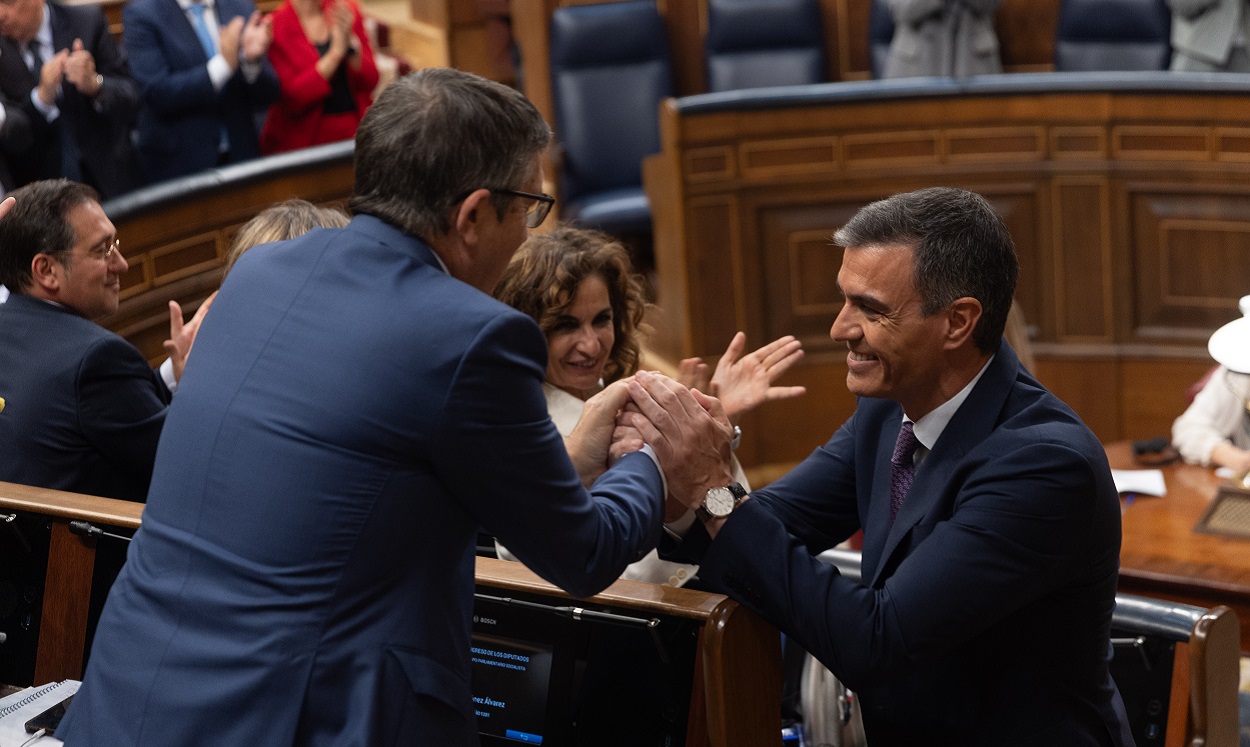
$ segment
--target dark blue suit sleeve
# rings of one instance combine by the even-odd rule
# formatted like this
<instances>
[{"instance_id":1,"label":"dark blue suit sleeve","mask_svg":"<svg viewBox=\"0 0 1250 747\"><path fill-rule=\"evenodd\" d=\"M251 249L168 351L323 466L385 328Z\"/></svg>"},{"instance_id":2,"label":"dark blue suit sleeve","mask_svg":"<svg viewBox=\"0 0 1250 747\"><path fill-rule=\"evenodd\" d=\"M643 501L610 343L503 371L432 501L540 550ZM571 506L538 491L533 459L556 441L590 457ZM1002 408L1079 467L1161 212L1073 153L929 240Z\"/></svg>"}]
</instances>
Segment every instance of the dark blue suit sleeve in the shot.
<instances>
[{"instance_id":1,"label":"dark blue suit sleeve","mask_svg":"<svg viewBox=\"0 0 1250 747\"><path fill-rule=\"evenodd\" d=\"M700 577L734 596L788 632L853 689L888 681L892 672L912 660L941 656L1033 601L1088 572L1090 560L1081 550L1096 546L1118 555L1118 543L1092 533L1103 531L1108 523L1094 520L1104 490L1089 459L1065 444L1045 442L1020 445L985 461L962 479L950 517L911 528L910 552L878 589L842 578L835 569L812 556L796 532L810 540L820 517L819 504L827 499L813 459L801 479L790 479L747 503L728 520L705 556ZM1092 594L1089 603L1097 606L1102 598Z\"/></svg>"},{"instance_id":2,"label":"dark blue suit sleeve","mask_svg":"<svg viewBox=\"0 0 1250 747\"><path fill-rule=\"evenodd\" d=\"M95 101L101 112L115 126L129 128L134 121L138 111L140 96L138 85L131 75L129 64L108 29L107 20L100 9L92 8L84 45L92 51L97 72L105 79L102 88Z\"/></svg>"},{"instance_id":3,"label":"dark blue suit sleeve","mask_svg":"<svg viewBox=\"0 0 1250 747\"><path fill-rule=\"evenodd\" d=\"M123 6L124 45L134 77L143 89L144 104L163 116L173 115L213 104L217 95L209 76L205 62L197 65L174 65L177 50L202 53L192 28L176 4L171 3L173 11L157 18L155 3L131 3Z\"/></svg>"},{"instance_id":4,"label":"dark blue suit sleeve","mask_svg":"<svg viewBox=\"0 0 1250 747\"><path fill-rule=\"evenodd\" d=\"M82 360L76 380L79 421L82 431L95 449L119 469L148 481L151 476L157 447L169 400L168 393L136 349L120 337L109 336L92 345Z\"/></svg>"},{"instance_id":5,"label":"dark blue suit sleeve","mask_svg":"<svg viewBox=\"0 0 1250 747\"><path fill-rule=\"evenodd\" d=\"M629 455L606 473L587 492L570 461L563 440L549 417L540 384L545 371L545 341L530 319L506 313L486 326L462 358L439 431L444 437L434 446L438 475L482 524L538 575L579 597L597 593L619 577L626 565L642 557L658 541L663 504L660 474L650 458L641 454Z\"/></svg>"}]
</instances>

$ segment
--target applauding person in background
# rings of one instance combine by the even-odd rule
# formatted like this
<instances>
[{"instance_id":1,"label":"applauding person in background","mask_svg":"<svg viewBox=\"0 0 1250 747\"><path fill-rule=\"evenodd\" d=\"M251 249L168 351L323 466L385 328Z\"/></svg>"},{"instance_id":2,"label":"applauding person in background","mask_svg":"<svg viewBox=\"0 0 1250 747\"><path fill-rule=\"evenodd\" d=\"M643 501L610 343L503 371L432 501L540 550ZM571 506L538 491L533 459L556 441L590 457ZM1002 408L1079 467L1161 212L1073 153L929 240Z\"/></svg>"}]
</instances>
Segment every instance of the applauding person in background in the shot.
<instances>
[{"instance_id":1,"label":"applauding person in background","mask_svg":"<svg viewBox=\"0 0 1250 747\"><path fill-rule=\"evenodd\" d=\"M267 58L272 33L250 0L132 0L123 7L124 45L143 96L136 134L139 156L152 181L171 179L221 165L244 161L259 156L257 116L278 96L278 80Z\"/></svg>"},{"instance_id":2,"label":"applauding person in background","mask_svg":"<svg viewBox=\"0 0 1250 747\"><path fill-rule=\"evenodd\" d=\"M269 50L269 58L278 76L281 94L270 111L261 134L261 151L268 154L353 138L360 120L372 102L372 92L377 85L379 77L358 6L349 0L284 0L271 17L273 40Z\"/></svg>"}]
</instances>

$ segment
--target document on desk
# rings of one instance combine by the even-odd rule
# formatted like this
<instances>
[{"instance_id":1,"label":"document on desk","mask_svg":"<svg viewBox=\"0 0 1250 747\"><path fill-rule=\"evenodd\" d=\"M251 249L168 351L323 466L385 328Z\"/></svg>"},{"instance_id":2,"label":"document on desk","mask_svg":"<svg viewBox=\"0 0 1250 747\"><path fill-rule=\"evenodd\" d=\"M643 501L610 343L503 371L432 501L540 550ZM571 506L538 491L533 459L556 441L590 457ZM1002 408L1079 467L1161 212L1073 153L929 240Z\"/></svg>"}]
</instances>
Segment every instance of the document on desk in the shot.
<instances>
[{"instance_id":1,"label":"document on desk","mask_svg":"<svg viewBox=\"0 0 1250 747\"><path fill-rule=\"evenodd\" d=\"M1119 493L1125 493L1163 497L1166 493L1166 487L1163 472L1157 469L1137 470L1123 470L1111 469L1115 487Z\"/></svg>"},{"instance_id":2,"label":"document on desk","mask_svg":"<svg viewBox=\"0 0 1250 747\"><path fill-rule=\"evenodd\" d=\"M0 699L0 747L19 747L33 736L24 729L26 722L54 705L76 693L82 683L76 680L65 680L26 689ZM31 747L60 744L59 740L49 737L43 737L31 743Z\"/></svg>"}]
</instances>

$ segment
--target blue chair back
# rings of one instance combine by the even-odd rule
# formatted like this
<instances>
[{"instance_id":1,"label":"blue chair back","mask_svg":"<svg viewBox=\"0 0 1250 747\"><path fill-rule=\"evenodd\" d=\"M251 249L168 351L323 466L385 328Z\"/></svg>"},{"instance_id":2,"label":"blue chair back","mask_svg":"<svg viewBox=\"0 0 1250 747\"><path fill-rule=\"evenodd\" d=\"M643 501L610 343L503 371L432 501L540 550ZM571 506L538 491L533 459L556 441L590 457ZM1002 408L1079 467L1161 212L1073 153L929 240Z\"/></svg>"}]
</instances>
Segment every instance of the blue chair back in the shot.
<instances>
[{"instance_id":1,"label":"blue chair back","mask_svg":"<svg viewBox=\"0 0 1250 747\"><path fill-rule=\"evenodd\" d=\"M1055 70L1062 71L1164 70L1169 66L1171 54L1170 39L1171 13L1163 0L1061 0L1059 17L1056 31Z\"/></svg>"},{"instance_id":2,"label":"blue chair back","mask_svg":"<svg viewBox=\"0 0 1250 747\"><path fill-rule=\"evenodd\" d=\"M708 0L707 13L708 24L705 47L709 92L749 88L818 83L826 80L824 37L818 0Z\"/></svg>"},{"instance_id":3,"label":"blue chair back","mask_svg":"<svg viewBox=\"0 0 1250 747\"><path fill-rule=\"evenodd\" d=\"M550 30L550 63L557 134L563 152L561 179L562 216L566 219L613 233L650 229L650 213L642 187L641 164L644 157L659 151L658 108L661 101L673 93L670 53L665 25L654 0L619 2L561 7L552 14Z\"/></svg>"},{"instance_id":4,"label":"blue chair back","mask_svg":"<svg viewBox=\"0 0 1250 747\"><path fill-rule=\"evenodd\" d=\"M894 22L885 0L872 0L869 21L869 37L870 65L872 77L876 79L882 78L889 52L889 48L894 34Z\"/></svg>"}]
</instances>

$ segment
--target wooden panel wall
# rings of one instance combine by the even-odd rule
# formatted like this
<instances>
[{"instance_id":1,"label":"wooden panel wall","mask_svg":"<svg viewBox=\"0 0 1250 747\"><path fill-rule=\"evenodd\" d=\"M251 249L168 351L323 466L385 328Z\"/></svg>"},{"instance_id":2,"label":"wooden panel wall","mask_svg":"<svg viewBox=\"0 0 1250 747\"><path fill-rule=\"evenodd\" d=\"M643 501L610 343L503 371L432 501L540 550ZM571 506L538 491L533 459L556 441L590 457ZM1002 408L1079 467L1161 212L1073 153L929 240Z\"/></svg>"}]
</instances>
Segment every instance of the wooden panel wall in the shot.
<instances>
[{"instance_id":1,"label":"wooden panel wall","mask_svg":"<svg viewBox=\"0 0 1250 747\"><path fill-rule=\"evenodd\" d=\"M1076 93L1032 90L1015 94L841 102L683 115L674 102L661 115L663 152L646 163L646 184L656 211L656 247L659 287L658 349L669 358L719 354L735 330L743 329L756 344L790 333L800 336L809 355L789 381L809 386L807 398L765 407L747 424L742 459L748 465L800 460L849 415L854 403L845 391L845 350L827 336L840 302L835 283L840 254L829 238L861 205L897 192L938 184L967 187L985 195L1004 218L1017 245L1022 270L1017 294L1035 335L1039 378L1075 408L1104 441L1162 435L1185 407L1185 390L1212 365L1204 344L1213 329L1237 316L1237 299L1250 291L1250 169L1235 103L1242 97L1219 94Z\"/></svg>"},{"instance_id":2,"label":"wooden panel wall","mask_svg":"<svg viewBox=\"0 0 1250 747\"><path fill-rule=\"evenodd\" d=\"M120 309L99 322L134 343L154 366L166 357L161 343L169 337L169 300L179 301L187 318L221 283L224 258L239 228L265 207L296 196L320 204L343 204L350 195L354 179L351 144L319 148L326 156L309 159L294 169L288 163L302 154L286 154L218 171L222 181L195 189L177 190L178 182L163 183L104 205L113 221L130 269L121 277ZM141 209L129 209L127 204L151 203ZM189 178L189 183L201 183L201 174ZM169 191L171 199L147 199L152 196L159 198Z\"/></svg>"},{"instance_id":3,"label":"wooden panel wall","mask_svg":"<svg viewBox=\"0 0 1250 747\"><path fill-rule=\"evenodd\" d=\"M1060 0L1003 0L995 17L1005 69L1010 72L1035 72L1053 69L1054 37ZM578 5L599 4L620 0L512 0L513 28L524 70L523 89L550 125L555 123L548 52L550 16L556 8ZM864 80L870 78L868 32L871 0L819 0L827 44L828 81ZM672 57L674 91L679 97L707 91L703 42L707 26L707 0L655 0L667 26ZM784 168L784 159L800 159L811 168L818 168L802 154L802 144L788 143L784 152L769 152L768 144L760 143L753 162L761 169ZM956 136L956 158L978 159L976 148L987 146L977 143L976 132L969 132L968 143ZM558 153L547 159L544 167L549 193L558 194ZM860 157L870 159L874 145L870 140L858 143ZM806 148L835 148L834 141L815 139ZM923 159L923 151L888 154L892 159L905 160L909 155ZM705 155L714 162L726 156L721 153L710 153ZM909 144L914 148L925 148L923 140ZM1027 132L1007 137L1028 138ZM834 150L825 150L831 158Z\"/></svg>"}]
</instances>

